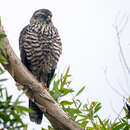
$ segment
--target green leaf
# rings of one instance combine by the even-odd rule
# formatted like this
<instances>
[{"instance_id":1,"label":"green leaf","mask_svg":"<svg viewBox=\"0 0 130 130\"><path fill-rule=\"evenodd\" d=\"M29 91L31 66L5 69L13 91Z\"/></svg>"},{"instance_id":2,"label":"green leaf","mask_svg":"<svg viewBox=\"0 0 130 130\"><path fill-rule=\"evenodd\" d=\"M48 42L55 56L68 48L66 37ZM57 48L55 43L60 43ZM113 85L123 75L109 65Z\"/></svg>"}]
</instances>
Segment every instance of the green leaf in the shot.
<instances>
[{"instance_id":1,"label":"green leaf","mask_svg":"<svg viewBox=\"0 0 130 130\"><path fill-rule=\"evenodd\" d=\"M76 99L72 99L73 102L76 108L77 108L77 106Z\"/></svg>"},{"instance_id":2,"label":"green leaf","mask_svg":"<svg viewBox=\"0 0 130 130\"><path fill-rule=\"evenodd\" d=\"M72 105L74 103L69 101L63 100L65 101L61 101L60 104L63 105Z\"/></svg>"},{"instance_id":3,"label":"green leaf","mask_svg":"<svg viewBox=\"0 0 130 130\"><path fill-rule=\"evenodd\" d=\"M61 92L59 92L49 91L50 94L57 102L58 100L61 96Z\"/></svg>"},{"instance_id":4,"label":"green leaf","mask_svg":"<svg viewBox=\"0 0 130 130\"><path fill-rule=\"evenodd\" d=\"M24 127L24 130L28 130L28 126L26 124Z\"/></svg>"},{"instance_id":5,"label":"green leaf","mask_svg":"<svg viewBox=\"0 0 130 130\"><path fill-rule=\"evenodd\" d=\"M0 19L0 28L2 26L1 21L1 16Z\"/></svg>"},{"instance_id":6,"label":"green leaf","mask_svg":"<svg viewBox=\"0 0 130 130\"><path fill-rule=\"evenodd\" d=\"M9 79L0 79L0 82L7 81Z\"/></svg>"},{"instance_id":7,"label":"green leaf","mask_svg":"<svg viewBox=\"0 0 130 130\"><path fill-rule=\"evenodd\" d=\"M123 108L123 109L127 115L128 112L128 108L124 107Z\"/></svg>"},{"instance_id":8,"label":"green leaf","mask_svg":"<svg viewBox=\"0 0 130 130\"><path fill-rule=\"evenodd\" d=\"M69 66L66 71L65 75L69 75L68 74L70 70L70 66Z\"/></svg>"},{"instance_id":9,"label":"green leaf","mask_svg":"<svg viewBox=\"0 0 130 130\"><path fill-rule=\"evenodd\" d=\"M31 113L34 111L30 109L23 106L15 106L15 108L21 111L23 111Z\"/></svg>"},{"instance_id":10,"label":"green leaf","mask_svg":"<svg viewBox=\"0 0 130 130\"><path fill-rule=\"evenodd\" d=\"M5 72L2 68L1 66L0 68L0 75L4 73Z\"/></svg>"},{"instance_id":11,"label":"green leaf","mask_svg":"<svg viewBox=\"0 0 130 130\"><path fill-rule=\"evenodd\" d=\"M81 123L81 127L85 128L88 123L88 121L84 121Z\"/></svg>"},{"instance_id":12,"label":"green leaf","mask_svg":"<svg viewBox=\"0 0 130 130\"><path fill-rule=\"evenodd\" d=\"M101 103L97 103L94 109L94 113L95 113L101 109Z\"/></svg>"},{"instance_id":13,"label":"green leaf","mask_svg":"<svg viewBox=\"0 0 130 130\"><path fill-rule=\"evenodd\" d=\"M105 126L103 122L99 117L97 114L97 117L104 130L106 130Z\"/></svg>"},{"instance_id":14,"label":"green leaf","mask_svg":"<svg viewBox=\"0 0 130 130\"><path fill-rule=\"evenodd\" d=\"M113 128L117 127L120 123L121 122L115 122L110 126Z\"/></svg>"},{"instance_id":15,"label":"green leaf","mask_svg":"<svg viewBox=\"0 0 130 130\"><path fill-rule=\"evenodd\" d=\"M128 119L127 121L123 119L120 119L124 122L122 123L125 123L126 126L130 128L130 124L129 126Z\"/></svg>"},{"instance_id":16,"label":"green leaf","mask_svg":"<svg viewBox=\"0 0 130 130\"><path fill-rule=\"evenodd\" d=\"M80 95L83 91L85 88L85 86L84 86L77 92L76 96Z\"/></svg>"},{"instance_id":17,"label":"green leaf","mask_svg":"<svg viewBox=\"0 0 130 130\"><path fill-rule=\"evenodd\" d=\"M113 128L113 130L121 130L123 127L124 129L125 123L122 123Z\"/></svg>"},{"instance_id":18,"label":"green leaf","mask_svg":"<svg viewBox=\"0 0 130 130\"><path fill-rule=\"evenodd\" d=\"M0 39L2 39L6 37L6 35L4 34L0 34Z\"/></svg>"},{"instance_id":19,"label":"green leaf","mask_svg":"<svg viewBox=\"0 0 130 130\"><path fill-rule=\"evenodd\" d=\"M2 100L3 96L3 92L4 88L0 88L0 100ZM1 104L1 101L0 103ZM1 105L0 106L1 108Z\"/></svg>"},{"instance_id":20,"label":"green leaf","mask_svg":"<svg viewBox=\"0 0 130 130\"><path fill-rule=\"evenodd\" d=\"M74 90L73 89L69 89L63 88L59 90L62 94L62 96L64 96L70 93L74 92Z\"/></svg>"},{"instance_id":21,"label":"green leaf","mask_svg":"<svg viewBox=\"0 0 130 130\"><path fill-rule=\"evenodd\" d=\"M0 63L7 64L8 64L7 60L1 55L0 56Z\"/></svg>"},{"instance_id":22,"label":"green leaf","mask_svg":"<svg viewBox=\"0 0 130 130\"><path fill-rule=\"evenodd\" d=\"M78 99L73 98L72 100L76 108L79 109L80 108L82 104L80 100Z\"/></svg>"},{"instance_id":23,"label":"green leaf","mask_svg":"<svg viewBox=\"0 0 130 130\"><path fill-rule=\"evenodd\" d=\"M7 56L6 53L6 51L1 42L0 43L0 49L2 53L5 57Z\"/></svg>"},{"instance_id":24,"label":"green leaf","mask_svg":"<svg viewBox=\"0 0 130 130\"><path fill-rule=\"evenodd\" d=\"M55 73L52 78L51 81L52 82L55 78L57 74Z\"/></svg>"},{"instance_id":25,"label":"green leaf","mask_svg":"<svg viewBox=\"0 0 130 130\"><path fill-rule=\"evenodd\" d=\"M67 109L66 107L66 111L71 113L72 114L78 114L82 112L78 109L68 107Z\"/></svg>"},{"instance_id":26,"label":"green leaf","mask_svg":"<svg viewBox=\"0 0 130 130\"><path fill-rule=\"evenodd\" d=\"M88 128L87 126L87 130L96 130L94 128L89 126Z\"/></svg>"},{"instance_id":27,"label":"green leaf","mask_svg":"<svg viewBox=\"0 0 130 130\"><path fill-rule=\"evenodd\" d=\"M0 116L0 120L1 118L4 122L8 122L10 120L9 115L8 115L5 113L1 113Z\"/></svg>"},{"instance_id":28,"label":"green leaf","mask_svg":"<svg viewBox=\"0 0 130 130\"><path fill-rule=\"evenodd\" d=\"M68 67L63 77L63 74L61 74L60 79L61 84L60 87L61 89L65 87L67 85L68 86L71 82L72 81L67 81L68 77L72 76L68 74L70 69L70 67Z\"/></svg>"},{"instance_id":29,"label":"green leaf","mask_svg":"<svg viewBox=\"0 0 130 130\"><path fill-rule=\"evenodd\" d=\"M104 122L104 126L107 126L109 122L109 119Z\"/></svg>"},{"instance_id":30,"label":"green leaf","mask_svg":"<svg viewBox=\"0 0 130 130\"><path fill-rule=\"evenodd\" d=\"M53 86L53 90L57 91L58 90L59 82L61 81L58 80L56 81L54 81Z\"/></svg>"},{"instance_id":31,"label":"green leaf","mask_svg":"<svg viewBox=\"0 0 130 130\"><path fill-rule=\"evenodd\" d=\"M19 128L24 128L24 130L27 130L27 125L25 125L21 123L23 125L19 125L13 128L19 130L21 129Z\"/></svg>"}]
</instances>

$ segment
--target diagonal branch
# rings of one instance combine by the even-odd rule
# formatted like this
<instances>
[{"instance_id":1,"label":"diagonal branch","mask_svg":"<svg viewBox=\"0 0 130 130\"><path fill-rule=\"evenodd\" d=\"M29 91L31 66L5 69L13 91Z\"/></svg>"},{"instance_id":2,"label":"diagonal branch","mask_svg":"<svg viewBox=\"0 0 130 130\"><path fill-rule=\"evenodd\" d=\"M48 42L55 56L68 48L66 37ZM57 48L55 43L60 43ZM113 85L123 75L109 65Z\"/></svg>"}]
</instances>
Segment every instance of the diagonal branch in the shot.
<instances>
[{"instance_id":1,"label":"diagonal branch","mask_svg":"<svg viewBox=\"0 0 130 130\"><path fill-rule=\"evenodd\" d=\"M71 119L68 114L64 112L61 108L54 100L49 94L42 86L34 77L26 68L21 62L12 49L7 38L5 38L1 40L1 44L3 45L6 50L8 63L7 65L3 64L4 67L10 74L14 79L17 82L23 86L22 90L27 90L26 93L27 96L38 105L38 106L44 113L44 114L51 123L55 130L82 130L82 128L77 125L76 122ZM0 27L0 34L4 34L5 33L2 27Z\"/></svg>"}]
</instances>

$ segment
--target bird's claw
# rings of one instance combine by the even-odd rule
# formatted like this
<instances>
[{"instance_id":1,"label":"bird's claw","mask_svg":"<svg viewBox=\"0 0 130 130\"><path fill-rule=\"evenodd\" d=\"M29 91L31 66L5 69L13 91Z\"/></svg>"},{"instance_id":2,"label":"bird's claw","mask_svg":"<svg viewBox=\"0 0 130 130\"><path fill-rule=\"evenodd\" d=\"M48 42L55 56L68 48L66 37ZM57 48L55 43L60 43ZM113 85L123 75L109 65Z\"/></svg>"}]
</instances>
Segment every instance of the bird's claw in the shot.
<instances>
[{"instance_id":1,"label":"bird's claw","mask_svg":"<svg viewBox=\"0 0 130 130\"><path fill-rule=\"evenodd\" d=\"M48 91L48 90L46 82L42 82L42 86Z\"/></svg>"}]
</instances>

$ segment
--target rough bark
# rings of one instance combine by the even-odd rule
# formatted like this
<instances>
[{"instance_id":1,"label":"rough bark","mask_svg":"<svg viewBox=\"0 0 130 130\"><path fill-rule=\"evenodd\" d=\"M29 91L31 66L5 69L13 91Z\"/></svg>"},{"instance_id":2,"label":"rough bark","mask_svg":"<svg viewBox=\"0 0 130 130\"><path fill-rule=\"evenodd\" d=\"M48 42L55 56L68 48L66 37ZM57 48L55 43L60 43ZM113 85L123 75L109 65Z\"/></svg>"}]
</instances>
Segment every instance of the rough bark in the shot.
<instances>
[{"instance_id":1,"label":"rough bark","mask_svg":"<svg viewBox=\"0 0 130 130\"><path fill-rule=\"evenodd\" d=\"M49 94L42 86L34 77L26 68L21 62L12 49L7 38L7 37L3 39L2 39L0 43L3 45L6 50L7 54L7 59L9 64L5 65L4 63L3 65L4 67L10 74L14 79L17 82L23 86L22 90L26 90L26 94L31 100L35 102L44 113L44 114L50 122L54 128L56 130L82 130L82 128L77 125L70 117L67 113L64 112L61 108L54 100ZM2 27L0 27L0 34L1 34L5 33Z\"/></svg>"}]
</instances>

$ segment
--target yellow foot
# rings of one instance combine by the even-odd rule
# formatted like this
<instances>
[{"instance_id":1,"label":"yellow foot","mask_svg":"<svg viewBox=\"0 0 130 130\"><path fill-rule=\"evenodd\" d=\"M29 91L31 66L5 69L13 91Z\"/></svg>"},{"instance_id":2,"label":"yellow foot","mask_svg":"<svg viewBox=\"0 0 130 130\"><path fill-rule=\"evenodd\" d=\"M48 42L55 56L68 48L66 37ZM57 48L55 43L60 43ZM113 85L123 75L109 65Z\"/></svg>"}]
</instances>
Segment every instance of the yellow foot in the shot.
<instances>
[{"instance_id":1,"label":"yellow foot","mask_svg":"<svg viewBox=\"0 0 130 130\"><path fill-rule=\"evenodd\" d=\"M42 86L48 91L48 90L46 82L42 82Z\"/></svg>"}]
</instances>

